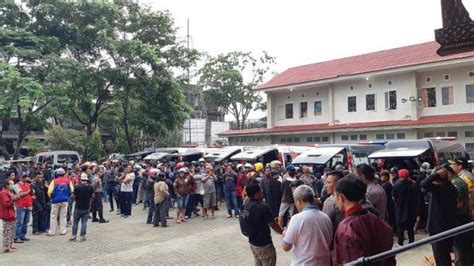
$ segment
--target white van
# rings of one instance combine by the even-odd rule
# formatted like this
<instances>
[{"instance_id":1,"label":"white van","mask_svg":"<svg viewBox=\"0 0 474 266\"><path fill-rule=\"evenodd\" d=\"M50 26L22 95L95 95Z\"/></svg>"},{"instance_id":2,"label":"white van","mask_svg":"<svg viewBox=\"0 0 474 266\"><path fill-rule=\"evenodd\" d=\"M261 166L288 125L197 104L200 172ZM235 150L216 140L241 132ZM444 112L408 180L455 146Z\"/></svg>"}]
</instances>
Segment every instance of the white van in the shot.
<instances>
[{"instance_id":1,"label":"white van","mask_svg":"<svg viewBox=\"0 0 474 266\"><path fill-rule=\"evenodd\" d=\"M50 165L61 165L69 163L71 164L74 163L80 163L81 161L80 155L75 151L53 151L49 152L42 152L37 154L34 158L33 162L38 163L46 163Z\"/></svg>"}]
</instances>

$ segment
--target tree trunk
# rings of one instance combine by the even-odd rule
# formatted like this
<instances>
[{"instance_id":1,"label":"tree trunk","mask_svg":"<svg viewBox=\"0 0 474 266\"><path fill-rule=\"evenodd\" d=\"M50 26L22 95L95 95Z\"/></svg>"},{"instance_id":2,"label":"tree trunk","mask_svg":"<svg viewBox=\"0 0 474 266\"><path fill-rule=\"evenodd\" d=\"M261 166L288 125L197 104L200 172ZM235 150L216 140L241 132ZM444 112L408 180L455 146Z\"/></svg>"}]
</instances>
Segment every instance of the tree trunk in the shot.
<instances>
[{"instance_id":1,"label":"tree trunk","mask_svg":"<svg viewBox=\"0 0 474 266\"><path fill-rule=\"evenodd\" d=\"M129 107L129 103L128 96L127 96L122 103L123 113L123 117L122 122L126 139L127 143L130 153L134 152L133 146L132 139L130 135L129 128L129 115L128 111Z\"/></svg>"},{"instance_id":2,"label":"tree trunk","mask_svg":"<svg viewBox=\"0 0 474 266\"><path fill-rule=\"evenodd\" d=\"M20 126L19 130L18 137L16 144L16 146L14 154L14 160L17 160L19 156L19 153L21 148L27 132L26 131L23 123L21 122L20 121Z\"/></svg>"}]
</instances>

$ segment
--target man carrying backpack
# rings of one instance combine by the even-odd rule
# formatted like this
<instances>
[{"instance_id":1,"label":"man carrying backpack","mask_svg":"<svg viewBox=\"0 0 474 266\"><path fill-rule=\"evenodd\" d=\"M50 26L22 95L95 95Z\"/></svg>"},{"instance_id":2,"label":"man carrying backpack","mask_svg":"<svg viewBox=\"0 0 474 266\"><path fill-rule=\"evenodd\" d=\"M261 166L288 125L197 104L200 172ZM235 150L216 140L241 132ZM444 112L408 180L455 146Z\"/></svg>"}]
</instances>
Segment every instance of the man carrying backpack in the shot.
<instances>
[{"instance_id":1,"label":"man carrying backpack","mask_svg":"<svg viewBox=\"0 0 474 266\"><path fill-rule=\"evenodd\" d=\"M265 266L276 265L276 253L271 236L270 227L279 234L282 234L283 230L279 224L274 220L271 208L267 203L263 202L263 194L261 188L258 183L253 182L247 185L245 191L250 200L248 204L245 207L240 220L242 232L249 238L250 247L252 251L255 261L255 265L261 265Z\"/></svg>"}]
</instances>

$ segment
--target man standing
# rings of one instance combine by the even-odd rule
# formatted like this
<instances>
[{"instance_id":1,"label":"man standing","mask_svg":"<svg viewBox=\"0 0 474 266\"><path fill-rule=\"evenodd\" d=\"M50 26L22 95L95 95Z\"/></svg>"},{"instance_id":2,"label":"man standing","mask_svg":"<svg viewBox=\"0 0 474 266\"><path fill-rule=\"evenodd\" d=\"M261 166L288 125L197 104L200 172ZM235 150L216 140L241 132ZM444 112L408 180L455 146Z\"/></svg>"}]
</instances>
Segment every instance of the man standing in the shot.
<instances>
[{"instance_id":1,"label":"man standing","mask_svg":"<svg viewBox=\"0 0 474 266\"><path fill-rule=\"evenodd\" d=\"M153 220L153 226L158 227L160 223L162 227L167 227L166 213L167 201L168 196L169 198L168 186L165 181L164 175L158 175L157 179L154 185L154 200L155 208Z\"/></svg>"},{"instance_id":2,"label":"man standing","mask_svg":"<svg viewBox=\"0 0 474 266\"><path fill-rule=\"evenodd\" d=\"M364 182L358 178L351 176L346 176L337 182L335 189L336 201L339 209L344 213L345 217L339 224L334 239L333 262L336 265L351 262L361 257L366 257L381 253L389 250L393 247L392 228L380 218L364 209L361 204L364 199L367 187ZM395 257L391 257L382 261L380 265L396 265Z\"/></svg>"},{"instance_id":3,"label":"man standing","mask_svg":"<svg viewBox=\"0 0 474 266\"><path fill-rule=\"evenodd\" d=\"M285 218L287 214L288 219L292 217L294 212L294 200L291 188L291 182L297 179L295 177L296 171L294 165L290 165L286 168L288 172L284 175L282 185L282 192L281 203L279 211L278 222L282 228L285 223Z\"/></svg>"},{"instance_id":4,"label":"man standing","mask_svg":"<svg viewBox=\"0 0 474 266\"><path fill-rule=\"evenodd\" d=\"M356 175L362 179L366 185L366 192L365 199L371 203L375 207L378 212L380 218L386 221L386 214L387 196L384 190L381 185L380 186L375 177L375 171L373 167L365 163L362 163L356 166Z\"/></svg>"},{"instance_id":5,"label":"man standing","mask_svg":"<svg viewBox=\"0 0 474 266\"><path fill-rule=\"evenodd\" d=\"M33 235L38 235L42 233L45 233L47 229L46 226L44 217L46 212L46 205L45 190L43 180L43 173L40 171L36 171L34 179L31 186L34 191L33 209L32 212L33 223L32 225Z\"/></svg>"},{"instance_id":6,"label":"man standing","mask_svg":"<svg viewBox=\"0 0 474 266\"><path fill-rule=\"evenodd\" d=\"M227 218L231 218L232 216L232 210L234 210L234 214L237 218L239 214L239 208L238 208L236 191L237 177L236 173L234 172L231 164L230 164L226 166L226 171L224 175L223 174L224 186L224 190L227 207L228 214Z\"/></svg>"},{"instance_id":7,"label":"man standing","mask_svg":"<svg viewBox=\"0 0 474 266\"><path fill-rule=\"evenodd\" d=\"M297 187L293 194L295 201L295 205L299 213L293 216L289 223L288 228L284 231L283 246L283 251L290 251L293 247L293 254L292 265L331 265L330 245L332 240L333 230L331 221L328 216L319 210L315 203L315 194L312 188L306 185Z\"/></svg>"},{"instance_id":8,"label":"man standing","mask_svg":"<svg viewBox=\"0 0 474 266\"><path fill-rule=\"evenodd\" d=\"M122 217L127 218L131 215L132 202L133 187L133 182L135 178L135 174L133 173L133 169L131 164L129 164L126 169L126 173L124 173L120 179L121 185L120 191L122 204L121 205Z\"/></svg>"},{"instance_id":9,"label":"man standing","mask_svg":"<svg viewBox=\"0 0 474 266\"><path fill-rule=\"evenodd\" d=\"M56 232L58 225L58 220L59 222L60 232L61 236L66 234L66 225L67 221L66 217L67 213L68 201L71 196L74 189L73 185L69 178L65 177L65 170L62 168L58 168L55 172L55 179L50 182L48 189L48 196L50 197L52 205L51 210L50 229L47 235L50 236L54 236Z\"/></svg>"},{"instance_id":10,"label":"man standing","mask_svg":"<svg viewBox=\"0 0 474 266\"><path fill-rule=\"evenodd\" d=\"M451 183L457 188L458 202L456 216L457 221L456 226L460 226L471 222L471 215L469 203L469 185L472 189L473 184L470 178L471 177L470 173L466 174L468 166L468 162L466 158L462 157L456 157L454 161L450 161L451 167L456 173ZM472 265L472 253L471 255L472 242L471 238L472 232L468 232L454 237L453 249L455 254L455 265Z\"/></svg>"},{"instance_id":11,"label":"man standing","mask_svg":"<svg viewBox=\"0 0 474 266\"><path fill-rule=\"evenodd\" d=\"M19 182L16 185L22 193L16 203L16 227L14 241L16 243L22 243L30 240L26 237L27 231L30 215L32 209L33 201L32 196L33 192L30 187L30 181L28 175L22 175Z\"/></svg>"},{"instance_id":12,"label":"man standing","mask_svg":"<svg viewBox=\"0 0 474 266\"><path fill-rule=\"evenodd\" d=\"M75 241L77 233L79 221L81 222L80 242L86 241L87 219L88 221L91 199L93 197L99 197L100 199L100 194L94 194L94 190L92 185L88 184L89 178L83 174L80 179L80 184L74 187L73 198L76 202L73 217L72 235L69 241Z\"/></svg>"},{"instance_id":13,"label":"man standing","mask_svg":"<svg viewBox=\"0 0 474 266\"><path fill-rule=\"evenodd\" d=\"M283 230L279 224L273 219L272 211L269 205L263 202L263 193L258 183L249 183L246 187L246 193L250 201L246 207L249 212L249 224L254 233L249 235L249 242L255 261L255 265L271 266L276 265L276 260L277 260L275 248L272 242L270 227L279 234L282 234Z\"/></svg>"},{"instance_id":14,"label":"man standing","mask_svg":"<svg viewBox=\"0 0 474 266\"><path fill-rule=\"evenodd\" d=\"M445 164L442 168L426 178L421 183L421 187L431 194L429 202L429 207L427 225L427 230L431 236L446 231L455 227L456 223L457 192L455 187L450 181L453 177L455 173L451 167ZM441 266L452 265L450 254L453 244L453 240L451 238L431 244L436 264Z\"/></svg>"},{"instance_id":15,"label":"man standing","mask_svg":"<svg viewBox=\"0 0 474 266\"><path fill-rule=\"evenodd\" d=\"M344 176L342 171L335 170L327 173L326 184L327 193L330 195L324 202L323 207L323 212L329 217L332 222L334 233L337 228L338 224L343 220L344 216L337 206L335 192L335 187L337 182Z\"/></svg>"},{"instance_id":16,"label":"man standing","mask_svg":"<svg viewBox=\"0 0 474 266\"><path fill-rule=\"evenodd\" d=\"M92 222L107 223L110 221L104 219L103 214L103 204L102 200L101 195L103 188L102 183L103 175L103 171L99 168L98 168L94 177L92 181L92 186L94 190L95 195L93 199L92 207L93 213L93 217ZM99 219L97 219L97 218L97 213L99 217Z\"/></svg>"},{"instance_id":17,"label":"man standing","mask_svg":"<svg viewBox=\"0 0 474 266\"><path fill-rule=\"evenodd\" d=\"M409 243L414 242L414 225L416 221L416 215L418 211L417 197L416 188L414 184L409 179L409 173L407 169L402 169L398 171L399 180L394 184L392 195L394 200L395 208L395 215L397 231L398 240L398 244L402 247L404 240L404 235L405 229L408 233L408 237Z\"/></svg>"}]
</instances>

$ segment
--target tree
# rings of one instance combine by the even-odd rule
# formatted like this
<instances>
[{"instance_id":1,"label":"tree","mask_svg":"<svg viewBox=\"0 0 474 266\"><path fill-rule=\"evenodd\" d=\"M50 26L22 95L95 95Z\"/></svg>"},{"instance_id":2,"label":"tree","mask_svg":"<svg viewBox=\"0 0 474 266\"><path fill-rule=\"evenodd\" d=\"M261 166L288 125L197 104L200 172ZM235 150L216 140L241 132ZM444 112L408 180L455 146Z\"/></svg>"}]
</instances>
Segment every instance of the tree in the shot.
<instances>
[{"instance_id":1,"label":"tree","mask_svg":"<svg viewBox=\"0 0 474 266\"><path fill-rule=\"evenodd\" d=\"M274 62L274 58L264 52L262 56L258 58L253 57L251 53L233 52L227 54L223 54L216 57L211 57L201 70L199 70L200 79L199 83L205 88L204 94L205 100L217 106L223 108L235 118L238 129L242 128L247 118L250 113L262 99L258 92L255 89L264 79L271 66ZM249 77L247 81L244 77Z\"/></svg>"},{"instance_id":2,"label":"tree","mask_svg":"<svg viewBox=\"0 0 474 266\"><path fill-rule=\"evenodd\" d=\"M37 35L32 25L34 20L30 15L12 2L1 2L0 9L2 27L0 29L0 88L0 111L2 119L15 119L17 127L17 139L14 158L17 158L24 140L32 128L45 125L44 109L58 98L62 82L56 71L55 62L59 57L58 49L58 40L52 37Z\"/></svg>"},{"instance_id":3,"label":"tree","mask_svg":"<svg viewBox=\"0 0 474 266\"><path fill-rule=\"evenodd\" d=\"M90 138L99 125L99 118L109 109L114 109L120 116L129 151L135 150L131 127L141 127L148 134L158 134L164 128L174 128L181 124L187 116L189 110L184 101L184 97L172 72L172 67L183 66L190 62L189 57L196 54L185 49L176 42L172 19L167 12L155 12L137 5L124 2L115 4L89 3L76 4L72 3L57 3L57 1L45 1L31 6L35 14L37 31L41 34L55 37L60 41L62 52L61 69L65 70L63 76L67 83L67 95L69 99L59 106L66 117L71 117L86 128L86 136ZM133 119L133 115L137 110L142 113L137 122ZM86 160L89 153L86 146Z\"/></svg>"}]
</instances>

